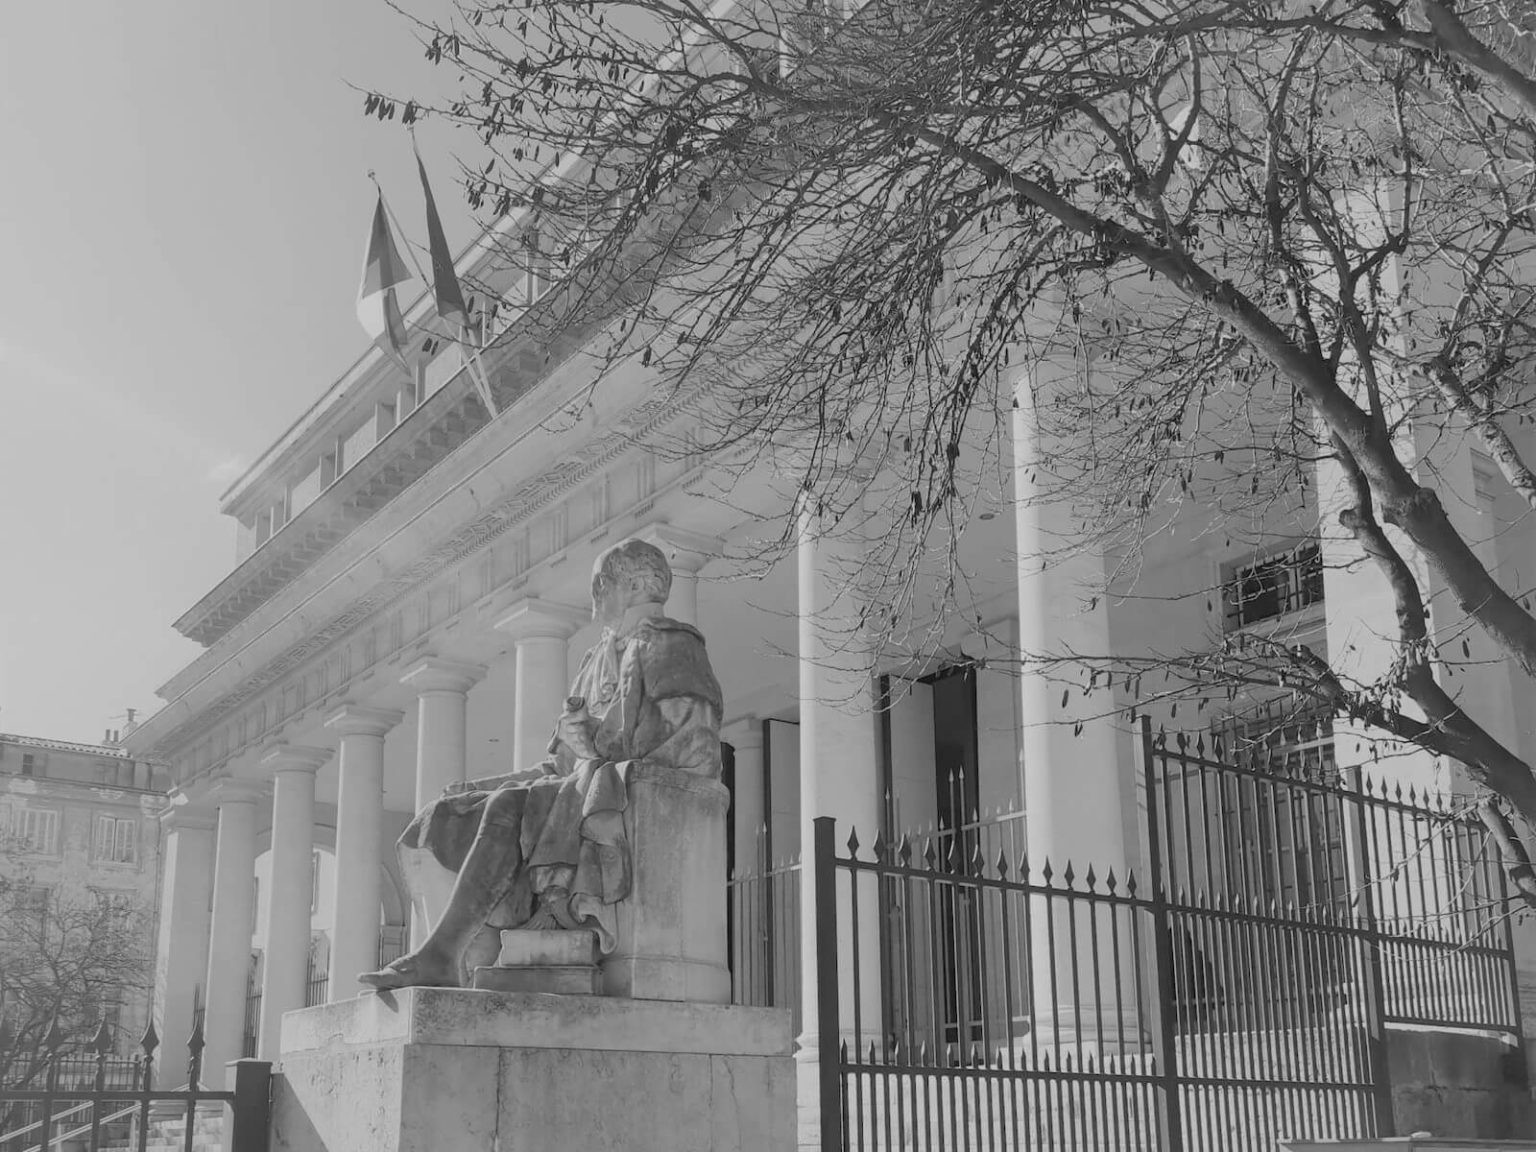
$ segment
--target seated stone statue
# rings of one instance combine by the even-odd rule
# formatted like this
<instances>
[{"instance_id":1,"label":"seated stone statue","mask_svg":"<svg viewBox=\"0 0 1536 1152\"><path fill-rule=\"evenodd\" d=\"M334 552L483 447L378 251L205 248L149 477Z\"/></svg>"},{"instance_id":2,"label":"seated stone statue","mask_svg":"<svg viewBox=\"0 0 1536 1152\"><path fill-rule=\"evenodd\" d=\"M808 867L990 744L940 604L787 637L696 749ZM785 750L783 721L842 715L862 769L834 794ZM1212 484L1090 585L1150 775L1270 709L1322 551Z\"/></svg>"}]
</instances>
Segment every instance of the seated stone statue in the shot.
<instances>
[{"instance_id":1,"label":"seated stone statue","mask_svg":"<svg viewBox=\"0 0 1536 1152\"><path fill-rule=\"evenodd\" d=\"M446 908L421 946L360 980L377 988L460 985L471 945L488 930L540 925L594 929L604 950L612 948L611 907L630 893L631 861L624 825L627 768L644 760L713 777L720 771L721 692L697 629L661 614L672 580L666 557L653 545L632 538L609 549L596 561L592 582L593 617L604 629L581 663L550 743L551 756L531 769L451 787L418 814L398 841L407 881L431 862L456 874Z\"/></svg>"}]
</instances>

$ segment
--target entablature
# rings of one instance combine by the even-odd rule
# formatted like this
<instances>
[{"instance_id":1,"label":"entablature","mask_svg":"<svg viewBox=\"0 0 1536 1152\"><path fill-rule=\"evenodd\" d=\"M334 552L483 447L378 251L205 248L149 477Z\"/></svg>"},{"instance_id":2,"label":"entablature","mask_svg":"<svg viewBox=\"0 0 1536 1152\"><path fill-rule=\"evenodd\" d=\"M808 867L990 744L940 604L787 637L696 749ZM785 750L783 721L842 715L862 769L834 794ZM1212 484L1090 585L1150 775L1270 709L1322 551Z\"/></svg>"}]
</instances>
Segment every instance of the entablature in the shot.
<instances>
[{"instance_id":1,"label":"entablature","mask_svg":"<svg viewBox=\"0 0 1536 1152\"><path fill-rule=\"evenodd\" d=\"M480 440L475 450L414 494L407 503L379 518L391 537L347 541L348 570L331 572L329 560L236 630L254 633L228 649L223 642L197 659L161 692L172 702L134 734L134 747L171 761L177 782L186 783L277 737L283 730L333 707L381 668L448 637L483 633L488 644L505 645L490 616L504 611L508 595L537 581L539 572L561 563L571 547L604 537L616 527L652 515L659 495L679 489L702 462L698 456L663 459L640 446L650 434L680 419L696 394L659 394L645 376L632 381L630 406L602 422L601 433L573 427L529 455L520 437L504 437L492 454ZM490 478L494 463L521 459L514 483ZM406 531L426 525L452 525L431 542ZM383 559L390 544L399 544L400 564Z\"/></svg>"}]
</instances>

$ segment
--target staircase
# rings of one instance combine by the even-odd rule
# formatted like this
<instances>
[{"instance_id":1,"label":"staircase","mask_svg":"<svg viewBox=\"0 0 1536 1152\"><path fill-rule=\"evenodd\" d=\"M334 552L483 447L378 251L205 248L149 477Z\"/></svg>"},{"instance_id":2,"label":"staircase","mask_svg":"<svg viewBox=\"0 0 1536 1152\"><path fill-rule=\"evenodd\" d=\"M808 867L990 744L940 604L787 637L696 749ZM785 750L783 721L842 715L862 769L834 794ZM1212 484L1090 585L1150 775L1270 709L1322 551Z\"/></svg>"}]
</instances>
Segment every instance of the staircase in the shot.
<instances>
[{"instance_id":1,"label":"staircase","mask_svg":"<svg viewBox=\"0 0 1536 1152\"><path fill-rule=\"evenodd\" d=\"M186 1109L185 1104L162 1102L151 1106L145 1152L186 1152ZM221 1152L223 1105L215 1100L195 1104L191 1147L194 1152ZM100 1152L138 1152L137 1131L112 1139L102 1138ZM76 1152L76 1146L68 1141L58 1146L60 1152ZM77 1147L84 1152L84 1141Z\"/></svg>"}]
</instances>

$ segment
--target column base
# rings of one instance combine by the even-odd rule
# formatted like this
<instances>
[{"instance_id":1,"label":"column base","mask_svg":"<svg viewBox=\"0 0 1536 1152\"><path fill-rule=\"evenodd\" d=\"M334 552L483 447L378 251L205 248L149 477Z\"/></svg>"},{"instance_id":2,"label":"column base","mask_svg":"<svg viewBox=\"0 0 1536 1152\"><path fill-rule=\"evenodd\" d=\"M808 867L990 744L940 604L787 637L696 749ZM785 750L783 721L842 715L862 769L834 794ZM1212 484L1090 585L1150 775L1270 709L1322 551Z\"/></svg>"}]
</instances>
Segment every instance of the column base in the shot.
<instances>
[{"instance_id":1,"label":"column base","mask_svg":"<svg viewBox=\"0 0 1536 1152\"><path fill-rule=\"evenodd\" d=\"M795 1142L795 1087L787 1010L456 989L410 988L289 1013L284 1019L281 1072L273 1090L272 1152L541 1152L556 1148L579 1148L586 1152L710 1152L724 1148L753 1152L787 1152Z\"/></svg>"}]
</instances>

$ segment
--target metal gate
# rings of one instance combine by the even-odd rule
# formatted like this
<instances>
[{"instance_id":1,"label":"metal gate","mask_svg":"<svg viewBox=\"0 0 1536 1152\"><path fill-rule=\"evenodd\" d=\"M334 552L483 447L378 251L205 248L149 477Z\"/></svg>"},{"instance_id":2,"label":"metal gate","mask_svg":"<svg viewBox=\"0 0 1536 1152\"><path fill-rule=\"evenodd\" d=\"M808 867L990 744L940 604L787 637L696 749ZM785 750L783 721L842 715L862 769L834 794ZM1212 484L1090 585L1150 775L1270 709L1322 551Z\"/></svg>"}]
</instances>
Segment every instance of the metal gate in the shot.
<instances>
[{"instance_id":1,"label":"metal gate","mask_svg":"<svg viewBox=\"0 0 1536 1152\"><path fill-rule=\"evenodd\" d=\"M1392 1116L1384 1037L1394 1023L1502 1032L1517 1051L1522 1041L1502 863L1479 823L1448 799L1341 777L1313 760L1278 763L1179 738L1169 741L1144 730L1141 744L1146 874L1097 872L1085 862L1031 862L1000 850L992 859L960 838L838 843L831 820L816 821L811 877L817 926L819 1103L822 1149L984 1149L1119 1152L1269 1152L1278 1137L1348 1138L1391 1134Z\"/></svg>"}]
</instances>

